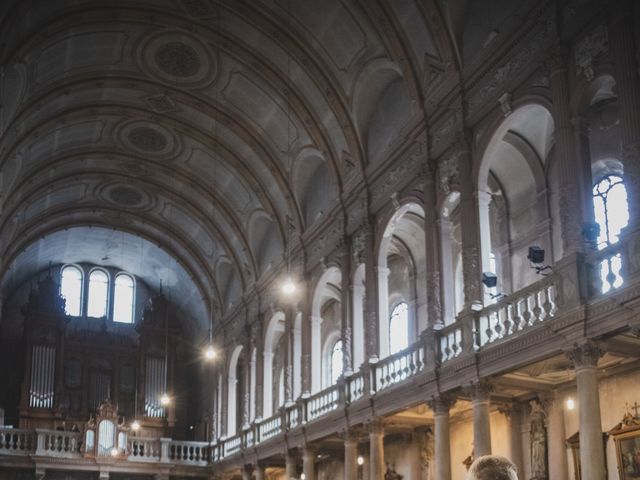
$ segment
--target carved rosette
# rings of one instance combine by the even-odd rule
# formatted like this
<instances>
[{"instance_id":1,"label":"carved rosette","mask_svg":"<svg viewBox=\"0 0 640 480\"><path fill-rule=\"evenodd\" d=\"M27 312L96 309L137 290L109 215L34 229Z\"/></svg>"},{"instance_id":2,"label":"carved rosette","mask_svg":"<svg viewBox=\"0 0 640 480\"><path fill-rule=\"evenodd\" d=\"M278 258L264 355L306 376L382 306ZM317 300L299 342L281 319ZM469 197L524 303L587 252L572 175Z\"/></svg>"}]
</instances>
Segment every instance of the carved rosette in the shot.
<instances>
[{"instance_id":1,"label":"carved rosette","mask_svg":"<svg viewBox=\"0 0 640 480\"><path fill-rule=\"evenodd\" d=\"M580 345L576 344L573 349L567 351L566 354L567 358L573 363L576 370L583 368L595 368L600 358L604 355L605 351L601 343L590 340Z\"/></svg>"}]
</instances>

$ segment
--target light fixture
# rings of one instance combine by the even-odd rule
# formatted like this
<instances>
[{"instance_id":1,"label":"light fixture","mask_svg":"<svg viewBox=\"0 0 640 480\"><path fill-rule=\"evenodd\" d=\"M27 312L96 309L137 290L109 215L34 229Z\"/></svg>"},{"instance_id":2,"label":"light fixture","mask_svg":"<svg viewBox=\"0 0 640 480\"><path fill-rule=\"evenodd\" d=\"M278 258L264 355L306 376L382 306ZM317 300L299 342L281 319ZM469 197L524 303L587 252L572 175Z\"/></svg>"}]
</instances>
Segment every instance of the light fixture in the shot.
<instances>
[{"instance_id":1,"label":"light fixture","mask_svg":"<svg viewBox=\"0 0 640 480\"><path fill-rule=\"evenodd\" d=\"M217 353L213 347L214 346L210 344L207 348L205 352L205 358L208 360L214 360L217 355Z\"/></svg>"},{"instance_id":2,"label":"light fixture","mask_svg":"<svg viewBox=\"0 0 640 480\"><path fill-rule=\"evenodd\" d=\"M527 258L531 264L531 268L535 268L536 274L540 274L546 277L547 273L542 273L552 268L548 265L543 265L545 257L545 251L543 248L534 245L529 247L528 252Z\"/></svg>"},{"instance_id":3,"label":"light fixture","mask_svg":"<svg viewBox=\"0 0 640 480\"><path fill-rule=\"evenodd\" d=\"M306 478L305 472L304 474L303 472L300 476L300 480L305 480Z\"/></svg>"},{"instance_id":4,"label":"light fixture","mask_svg":"<svg viewBox=\"0 0 640 480\"><path fill-rule=\"evenodd\" d=\"M163 393L160 399L160 402L162 406L166 406L170 404L171 400L171 399L167 393Z\"/></svg>"},{"instance_id":5,"label":"light fixture","mask_svg":"<svg viewBox=\"0 0 640 480\"><path fill-rule=\"evenodd\" d=\"M357 459L357 463L360 467L361 466L364 464L364 460L363 456L358 456Z\"/></svg>"},{"instance_id":6,"label":"light fixture","mask_svg":"<svg viewBox=\"0 0 640 480\"><path fill-rule=\"evenodd\" d=\"M131 425L131 429L134 431L138 431L139 430L141 426L139 422L140 421L134 420Z\"/></svg>"},{"instance_id":7,"label":"light fixture","mask_svg":"<svg viewBox=\"0 0 640 480\"><path fill-rule=\"evenodd\" d=\"M119 452L119 450L115 447L111 449L111 456L115 457L118 456Z\"/></svg>"},{"instance_id":8,"label":"light fixture","mask_svg":"<svg viewBox=\"0 0 640 480\"><path fill-rule=\"evenodd\" d=\"M497 277L495 273L491 272L483 272L482 275L482 283L488 288L492 288L496 287L497 283Z\"/></svg>"},{"instance_id":9,"label":"light fixture","mask_svg":"<svg viewBox=\"0 0 640 480\"><path fill-rule=\"evenodd\" d=\"M295 293L297 289L297 288L291 276L289 274L282 285L282 292L287 295L291 295Z\"/></svg>"},{"instance_id":10,"label":"light fixture","mask_svg":"<svg viewBox=\"0 0 640 480\"><path fill-rule=\"evenodd\" d=\"M573 398L572 397L568 397L566 401L566 406L567 410L571 411L574 410L575 406L575 402Z\"/></svg>"}]
</instances>

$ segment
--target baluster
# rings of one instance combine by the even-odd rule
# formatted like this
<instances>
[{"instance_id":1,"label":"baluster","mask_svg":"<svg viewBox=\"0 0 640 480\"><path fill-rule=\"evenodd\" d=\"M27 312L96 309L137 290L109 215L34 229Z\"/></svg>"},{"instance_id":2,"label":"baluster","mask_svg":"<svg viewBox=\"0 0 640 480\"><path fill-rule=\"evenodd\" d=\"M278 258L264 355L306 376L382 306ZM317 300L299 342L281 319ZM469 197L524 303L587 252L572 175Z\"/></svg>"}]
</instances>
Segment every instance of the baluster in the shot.
<instances>
[{"instance_id":1,"label":"baluster","mask_svg":"<svg viewBox=\"0 0 640 480\"><path fill-rule=\"evenodd\" d=\"M532 315L530 309L530 300L528 296L527 296L523 298L522 303L523 308L522 315L521 315L524 321L522 327L523 329L531 325L532 324L531 319Z\"/></svg>"},{"instance_id":2,"label":"baluster","mask_svg":"<svg viewBox=\"0 0 640 480\"><path fill-rule=\"evenodd\" d=\"M550 285L543 289L544 294L545 296L545 300L543 304L544 314L544 318L547 319L553 316L554 312L554 306L552 297L552 289L554 288Z\"/></svg>"},{"instance_id":3,"label":"baluster","mask_svg":"<svg viewBox=\"0 0 640 480\"><path fill-rule=\"evenodd\" d=\"M536 323L542 321L542 309L540 305L540 292L534 292L532 295L534 300L534 304L532 312L533 312L534 319L534 323Z\"/></svg>"}]
</instances>

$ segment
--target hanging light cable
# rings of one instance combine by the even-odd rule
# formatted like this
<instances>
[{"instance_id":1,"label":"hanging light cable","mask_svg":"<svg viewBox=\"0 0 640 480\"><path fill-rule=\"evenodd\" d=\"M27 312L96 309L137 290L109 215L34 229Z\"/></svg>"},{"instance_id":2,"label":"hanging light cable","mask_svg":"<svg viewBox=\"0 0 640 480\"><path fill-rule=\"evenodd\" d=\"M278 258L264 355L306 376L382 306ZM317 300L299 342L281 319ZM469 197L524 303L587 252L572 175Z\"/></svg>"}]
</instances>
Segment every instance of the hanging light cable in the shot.
<instances>
[{"instance_id":1,"label":"hanging light cable","mask_svg":"<svg viewBox=\"0 0 640 480\"><path fill-rule=\"evenodd\" d=\"M287 35L285 36L287 59L286 101L287 109L287 167L291 170L291 137L290 132L291 118L290 103L291 105L290 95L291 85L290 62L291 57L290 52L290 2L287 0ZM294 226L292 219L288 213L286 219L285 248L285 259L286 277L281 287L283 293L288 296L292 295L297 291L297 287L293 280L291 273L291 236Z\"/></svg>"},{"instance_id":2,"label":"hanging light cable","mask_svg":"<svg viewBox=\"0 0 640 480\"><path fill-rule=\"evenodd\" d=\"M213 126L214 139L213 148L213 177L217 182L218 142L218 103L219 99L218 92L218 83L216 79L214 83L214 105ZM213 330L213 312L215 303L214 300L214 290L212 285L210 298L209 301L209 340L208 345L204 353L206 360L214 360L218 353L214 350L212 334ZM220 22L220 11L218 7L216 15L215 24L216 35L220 36L219 20ZM215 227L216 213L215 206L212 212L212 219ZM216 60L219 61L219 51L216 45Z\"/></svg>"},{"instance_id":3,"label":"hanging light cable","mask_svg":"<svg viewBox=\"0 0 640 480\"><path fill-rule=\"evenodd\" d=\"M166 406L171 403L171 399L168 394L167 390L168 364L168 334L169 336L168 327L169 320L168 315L168 309L169 305L167 299L165 299L165 341L164 382L164 390L160 400L161 406ZM168 282L169 272L169 268L167 266L167 284Z\"/></svg>"}]
</instances>

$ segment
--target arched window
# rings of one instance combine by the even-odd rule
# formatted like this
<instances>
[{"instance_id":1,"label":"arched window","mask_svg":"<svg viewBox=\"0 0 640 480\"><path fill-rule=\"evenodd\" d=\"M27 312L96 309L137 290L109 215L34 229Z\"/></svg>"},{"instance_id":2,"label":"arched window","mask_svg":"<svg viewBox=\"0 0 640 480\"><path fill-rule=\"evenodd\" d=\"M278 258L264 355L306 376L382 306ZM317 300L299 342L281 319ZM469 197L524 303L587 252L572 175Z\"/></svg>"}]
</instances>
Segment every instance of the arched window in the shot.
<instances>
[{"instance_id":1,"label":"arched window","mask_svg":"<svg viewBox=\"0 0 640 480\"><path fill-rule=\"evenodd\" d=\"M118 274L115 279L113 320L116 322L127 323L133 323L133 315L135 292L135 287L133 278L127 274Z\"/></svg>"},{"instance_id":2,"label":"arched window","mask_svg":"<svg viewBox=\"0 0 640 480\"><path fill-rule=\"evenodd\" d=\"M89 286L87 310L87 315L91 317L100 318L106 316L107 312L108 288L108 275L102 270L97 269L92 271L89 277Z\"/></svg>"},{"instance_id":3,"label":"arched window","mask_svg":"<svg viewBox=\"0 0 640 480\"><path fill-rule=\"evenodd\" d=\"M610 245L618 242L621 230L628 224L629 217L626 188L620 176L612 174L606 176L596 183L593 188L593 197L595 221L599 224L600 230L597 240L598 249L602 249ZM619 287L623 281L620 271L623 263L619 254L602 261L601 266L602 292L605 293L611 289Z\"/></svg>"},{"instance_id":4,"label":"arched window","mask_svg":"<svg viewBox=\"0 0 640 480\"><path fill-rule=\"evenodd\" d=\"M403 302L395 306L391 314L389 324L389 350L390 354L396 353L408 347L408 341L409 334L408 329L409 325L408 318L408 307L407 303Z\"/></svg>"},{"instance_id":5,"label":"arched window","mask_svg":"<svg viewBox=\"0 0 640 480\"><path fill-rule=\"evenodd\" d=\"M343 372L343 347L342 340L338 339L335 343L332 350L331 355L331 384L334 385Z\"/></svg>"},{"instance_id":6,"label":"arched window","mask_svg":"<svg viewBox=\"0 0 640 480\"><path fill-rule=\"evenodd\" d=\"M82 271L78 268L74 266L66 266L61 270L60 293L66 300L65 309L65 314L72 316L77 316L81 315L82 295L82 286L83 280Z\"/></svg>"}]
</instances>

